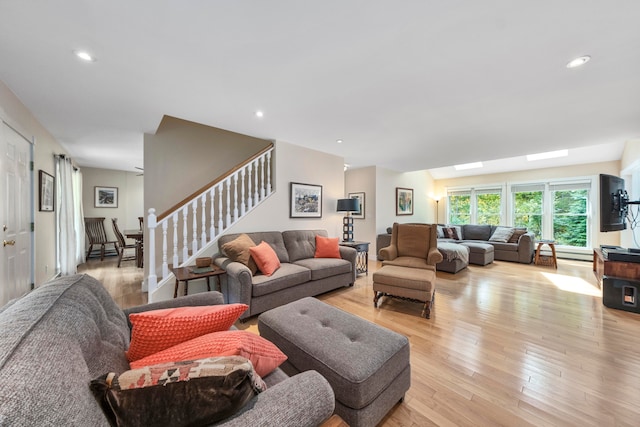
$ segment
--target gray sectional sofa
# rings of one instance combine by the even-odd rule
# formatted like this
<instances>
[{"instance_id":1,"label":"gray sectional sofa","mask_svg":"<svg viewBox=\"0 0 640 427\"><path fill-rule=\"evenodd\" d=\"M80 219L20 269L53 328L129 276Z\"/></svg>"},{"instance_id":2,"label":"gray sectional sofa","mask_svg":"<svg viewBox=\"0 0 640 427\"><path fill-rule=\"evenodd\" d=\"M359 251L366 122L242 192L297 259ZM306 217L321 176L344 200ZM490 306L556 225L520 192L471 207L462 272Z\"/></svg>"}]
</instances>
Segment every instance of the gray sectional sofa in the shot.
<instances>
[{"instance_id":1,"label":"gray sectional sofa","mask_svg":"<svg viewBox=\"0 0 640 427\"><path fill-rule=\"evenodd\" d=\"M124 311L119 308L100 282L88 275L74 275L55 280L0 308L0 426L110 426L109 422L89 388L90 381L109 372L122 373L130 368L125 354L130 338L129 313L169 307L223 304L222 297L219 292L206 292L143 306ZM332 415L335 405L335 395L327 380L316 371L310 371L290 377L278 368L264 379L269 388L255 397L235 415L222 421L220 425L231 426L263 425L294 426L315 426Z\"/></svg>"},{"instance_id":2,"label":"gray sectional sofa","mask_svg":"<svg viewBox=\"0 0 640 427\"><path fill-rule=\"evenodd\" d=\"M524 228L512 227L516 231L509 242L499 242L490 240L496 230L500 226L488 225L480 225L464 224L466 225L448 226L438 225L438 248L443 254L444 260L436 265L436 270L455 273L466 267L468 263L480 265L485 265L493 260L508 261L529 264L533 261L535 250L535 238L533 233L529 232ZM377 235L376 247L377 253L384 247L389 246L391 239L391 233ZM493 249L490 261L473 251L487 245L491 245ZM447 238L442 230L446 227L456 227L458 239Z\"/></svg>"},{"instance_id":3,"label":"gray sectional sofa","mask_svg":"<svg viewBox=\"0 0 640 427\"><path fill-rule=\"evenodd\" d=\"M253 275L248 267L241 263L232 261L223 253L219 252L213 256L215 264L224 268L226 272L221 281L222 291L227 303L245 303L250 307L240 318L245 319L271 309L308 296L314 296L341 287L353 285L356 279L356 249L339 246L341 258L314 258L316 234L327 238L327 230L290 230L281 232L277 231L245 233L257 244L263 241L269 244L275 251L281 264L280 268L269 277L261 274ZM225 243L230 242L241 235L241 233L223 235L218 242L218 247L222 248Z\"/></svg>"}]
</instances>

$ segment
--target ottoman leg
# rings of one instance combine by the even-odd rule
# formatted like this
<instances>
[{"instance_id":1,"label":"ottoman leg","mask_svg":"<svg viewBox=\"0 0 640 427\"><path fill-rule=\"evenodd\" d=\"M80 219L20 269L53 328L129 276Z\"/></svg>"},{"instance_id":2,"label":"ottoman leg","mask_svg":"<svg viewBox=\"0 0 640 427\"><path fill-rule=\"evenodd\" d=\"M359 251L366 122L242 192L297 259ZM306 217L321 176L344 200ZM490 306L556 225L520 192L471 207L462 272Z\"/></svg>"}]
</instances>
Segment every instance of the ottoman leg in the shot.
<instances>
[{"instance_id":1,"label":"ottoman leg","mask_svg":"<svg viewBox=\"0 0 640 427\"><path fill-rule=\"evenodd\" d=\"M373 301L374 303L374 308L377 308L378 306L378 302L380 298L382 295L382 293L376 291L374 297Z\"/></svg>"}]
</instances>

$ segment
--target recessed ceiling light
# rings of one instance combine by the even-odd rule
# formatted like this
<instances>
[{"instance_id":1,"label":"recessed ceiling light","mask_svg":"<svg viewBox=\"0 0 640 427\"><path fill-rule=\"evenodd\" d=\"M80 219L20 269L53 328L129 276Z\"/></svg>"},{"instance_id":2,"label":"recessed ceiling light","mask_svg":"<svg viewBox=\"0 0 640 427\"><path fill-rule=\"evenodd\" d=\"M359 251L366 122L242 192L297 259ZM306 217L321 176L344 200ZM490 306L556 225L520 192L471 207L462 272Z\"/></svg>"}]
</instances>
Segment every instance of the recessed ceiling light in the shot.
<instances>
[{"instance_id":1,"label":"recessed ceiling light","mask_svg":"<svg viewBox=\"0 0 640 427\"><path fill-rule=\"evenodd\" d=\"M77 57L87 62L95 62L96 60L96 58L91 55L87 52L85 51L81 51L78 50L74 51L74 53Z\"/></svg>"},{"instance_id":2,"label":"recessed ceiling light","mask_svg":"<svg viewBox=\"0 0 640 427\"><path fill-rule=\"evenodd\" d=\"M335 141L339 144L340 144L344 141L342 139L338 139Z\"/></svg>"},{"instance_id":3,"label":"recessed ceiling light","mask_svg":"<svg viewBox=\"0 0 640 427\"><path fill-rule=\"evenodd\" d=\"M482 168L483 166L482 162L474 162L472 163L462 164L458 165L454 165L455 170L465 170L469 169Z\"/></svg>"},{"instance_id":4,"label":"recessed ceiling light","mask_svg":"<svg viewBox=\"0 0 640 427\"><path fill-rule=\"evenodd\" d=\"M581 66L587 63L591 58L592 57L588 55L584 55L574 59L567 63L566 67L571 69L572 68L580 67Z\"/></svg>"},{"instance_id":5,"label":"recessed ceiling light","mask_svg":"<svg viewBox=\"0 0 640 427\"><path fill-rule=\"evenodd\" d=\"M264 115L263 111L258 110L258 111L255 112L255 116L259 118L262 118Z\"/></svg>"},{"instance_id":6,"label":"recessed ceiling light","mask_svg":"<svg viewBox=\"0 0 640 427\"><path fill-rule=\"evenodd\" d=\"M528 155L526 157L528 161L533 161L547 159L555 158L564 157L568 156L568 150L566 149L562 149L564 150L560 150L540 153Z\"/></svg>"}]
</instances>

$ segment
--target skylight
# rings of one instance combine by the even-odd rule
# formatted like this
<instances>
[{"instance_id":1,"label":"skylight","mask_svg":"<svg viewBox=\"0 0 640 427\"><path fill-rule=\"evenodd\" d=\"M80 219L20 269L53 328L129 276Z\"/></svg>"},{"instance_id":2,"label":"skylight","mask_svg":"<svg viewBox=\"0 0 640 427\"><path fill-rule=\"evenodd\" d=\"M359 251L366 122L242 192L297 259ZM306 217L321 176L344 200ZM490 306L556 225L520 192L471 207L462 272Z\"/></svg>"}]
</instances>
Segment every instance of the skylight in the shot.
<instances>
[{"instance_id":1,"label":"skylight","mask_svg":"<svg viewBox=\"0 0 640 427\"><path fill-rule=\"evenodd\" d=\"M547 152L540 153L527 155L526 157L528 161L533 161L547 159L555 158L564 157L568 156L568 150L566 149L562 149L564 150L559 150L555 151Z\"/></svg>"},{"instance_id":2,"label":"skylight","mask_svg":"<svg viewBox=\"0 0 640 427\"><path fill-rule=\"evenodd\" d=\"M478 168L482 168L483 166L482 162L474 162L472 163L462 164L458 165L454 165L455 170L465 170Z\"/></svg>"}]
</instances>

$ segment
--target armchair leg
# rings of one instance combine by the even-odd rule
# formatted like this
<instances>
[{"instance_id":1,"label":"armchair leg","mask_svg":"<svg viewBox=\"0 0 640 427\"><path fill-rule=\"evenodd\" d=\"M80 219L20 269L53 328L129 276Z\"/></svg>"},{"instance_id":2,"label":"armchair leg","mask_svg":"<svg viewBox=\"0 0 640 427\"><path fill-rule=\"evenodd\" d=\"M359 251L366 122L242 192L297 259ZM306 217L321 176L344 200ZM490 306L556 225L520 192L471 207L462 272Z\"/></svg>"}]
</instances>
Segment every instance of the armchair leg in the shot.
<instances>
[{"instance_id":1,"label":"armchair leg","mask_svg":"<svg viewBox=\"0 0 640 427\"><path fill-rule=\"evenodd\" d=\"M378 306L378 302L380 298L382 295L382 293L376 291L374 297L373 301L374 303L374 308L377 308Z\"/></svg>"}]
</instances>

